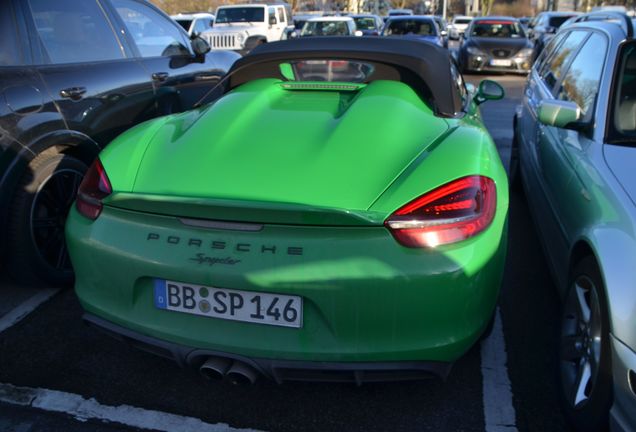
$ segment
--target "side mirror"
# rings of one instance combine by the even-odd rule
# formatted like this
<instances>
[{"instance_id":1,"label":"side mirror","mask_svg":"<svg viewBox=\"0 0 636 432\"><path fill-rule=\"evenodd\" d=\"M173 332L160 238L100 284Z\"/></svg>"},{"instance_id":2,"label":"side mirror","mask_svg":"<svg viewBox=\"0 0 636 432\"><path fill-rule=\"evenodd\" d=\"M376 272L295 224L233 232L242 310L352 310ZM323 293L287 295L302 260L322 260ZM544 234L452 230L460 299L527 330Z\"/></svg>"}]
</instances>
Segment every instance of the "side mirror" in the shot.
<instances>
[{"instance_id":1,"label":"side mirror","mask_svg":"<svg viewBox=\"0 0 636 432\"><path fill-rule=\"evenodd\" d=\"M211 48L207 41L198 35L197 35L192 38L191 42L191 46L194 52L197 57L202 57L209 52Z\"/></svg>"},{"instance_id":2,"label":"side mirror","mask_svg":"<svg viewBox=\"0 0 636 432\"><path fill-rule=\"evenodd\" d=\"M505 94L503 87L498 83L491 80L486 79L481 81L475 95L474 100L477 105L481 104L488 100L499 100L503 98Z\"/></svg>"},{"instance_id":3,"label":"side mirror","mask_svg":"<svg viewBox=\"0 0 636 432\"><path fill-rule=\"evenodd\" d=\"M441 34L442 37L446 37L448 34L449 33L445 30L441 30L440 34Z\"/></svg>"},{"instance_id":4,"label":"side mirror","mask_svg":"<svg viewBox=\"0 0 636 432\"><path fill-rule=\"evenodd\" d=\"M573 125L581 119L581 111L579 107L576 103L570 101L552 100L545 100L540 102L538 109L538 118L541 123L545 125L561 128L570 128L574 129Z\"/></svg>"},{"instance_id":5,"label":"side mirror","mask_svg":"<svg viewBox=\"0 0 636 432\"><path fill-rule=\"evenodd\" d=\"M363 36L363 32L359 30L357 30L354 32L354 36L358 37Z\"/></svg>"},{"instance_id":6,"label":"side mirror","mask_svg":"<svg viewBox=\"0 0 636 432\"><path fill-rule=\"evenodd\" d=\"M295 30L293 31L289 34L290 39L291 38L298 38L300 35L298 31L297 30Z\"/></svg>"},{"instance_id":7,"label":"side mirror","mask_svg":"<svg viewBox=\"0 0 636 432\"><path fill-rule=\"evenodd\" d=\"M276 25L277 23L277 21L275 17L270 17L269 19L269 23L270 27L272 25Z\"/></svg>"}]
</instances>

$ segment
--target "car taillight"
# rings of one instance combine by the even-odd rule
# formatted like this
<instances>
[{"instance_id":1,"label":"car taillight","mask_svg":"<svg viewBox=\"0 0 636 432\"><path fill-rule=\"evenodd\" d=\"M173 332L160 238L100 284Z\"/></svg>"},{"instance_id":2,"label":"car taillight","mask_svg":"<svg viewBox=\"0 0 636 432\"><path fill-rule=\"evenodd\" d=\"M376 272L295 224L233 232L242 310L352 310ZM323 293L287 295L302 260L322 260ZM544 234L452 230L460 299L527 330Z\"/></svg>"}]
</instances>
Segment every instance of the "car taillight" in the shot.
<instances>
[{"instance_id":1,"label":"car taillight","mask_svg":"<svg viewBox=\"0 0 636 432\"><path fill-rule=\"evenodd\" d=\"M95 220L100 214L103 207L102 200L112 193L112 187L104 169L99 159L96 159L87 172L79 187L76 203L76 207L80 214L90 219Z\"/></svg>"},{"instance_id":2,"label":"car taillight","mask_svg":"<svg viewBox=\"0 0 636 432\"><path fill-rule=\"evenodd\" d=\"M385 221L385 225L399 243L407 247L432 247L461 241L476 235L486 229L491 223L495 215L496 203L496 186L492 179L481 176L467 176L453 181L437 188L408 203L396 211Z\"/></svg>"}]
</instances>

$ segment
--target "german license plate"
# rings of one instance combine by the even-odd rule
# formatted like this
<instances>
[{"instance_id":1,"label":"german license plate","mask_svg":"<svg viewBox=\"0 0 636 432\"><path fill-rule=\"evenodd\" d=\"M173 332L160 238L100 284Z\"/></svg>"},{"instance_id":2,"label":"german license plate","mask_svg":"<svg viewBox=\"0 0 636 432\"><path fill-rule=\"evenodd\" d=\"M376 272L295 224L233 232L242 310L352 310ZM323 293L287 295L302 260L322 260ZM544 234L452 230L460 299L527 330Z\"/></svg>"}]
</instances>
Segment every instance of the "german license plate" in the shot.
<instances>
[{"instance_id":1,"label":"german license plate","mask_svg":"<svg viewBox=\"0 0 636 432\"><path fill-rule=\"evenodd\" d=\"M156 308L190 314L229 320L297 328L302 327L302 297L296 296L228 289L156 279L154 289L154 301Z\"/></svg>"},{"instance_id":2,"label":"german license plate","mask_svg":"<svg viewBox=\"0 0 636 432\"><path fill-rule=\"evenodd\" d=\"M507 59L491 59L490 63L492 66L509 67L512 65L512 61Z\"/></svg>"}]
</instances>

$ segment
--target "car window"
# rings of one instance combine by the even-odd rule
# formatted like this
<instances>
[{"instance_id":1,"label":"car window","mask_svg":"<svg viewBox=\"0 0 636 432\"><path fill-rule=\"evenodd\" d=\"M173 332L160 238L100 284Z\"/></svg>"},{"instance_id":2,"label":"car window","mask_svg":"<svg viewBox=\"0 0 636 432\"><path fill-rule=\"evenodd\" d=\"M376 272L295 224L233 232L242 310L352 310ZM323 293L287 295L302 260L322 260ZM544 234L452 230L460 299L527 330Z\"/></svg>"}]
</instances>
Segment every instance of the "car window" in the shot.
<instances>
[{"instance_id":1,"label":"car window","mask_svg":"<svg viewBox=\"0 0 636 432\"><path fill-rule=\"evenodd\" d=\"M604 59L607 52L607 41L605 37L595 32L585 43L572 62L570 67L562 82L560 91L557 96L558 99L572 101L578 104L582 112L582 118L587 120L593 108L599 88Z\"/></svg>"},{"instance_id":2,"label":"car window","mask_svg":"<svg viewBox=\"0 0 636 432\"><path fill-rule=\"evenodd\" d=\"M307 21L305 24L301 32L301 36L345 36L350 35L349 27L345 21Z\"/></svg>"},{"instance_id":3,"label":"car window","mask_svg":"<svg viewBox=\"0 0 636 432\"><path fill-rule=\"evenodd\" d=\"M619 68L615 79L611 112L610 129L609 141L633 144L636 143L636 43L632 41L622 45L619 53L618 60Z\"/></svg>"},{"instance_id":4,"label":"car window","mask_svg":"<svg viewBox=\"0 0 636 432\"><path fill-rule=\"evenodd\" d=\"M3 2L0 6L0 39L2 43L0 50L0 66L11 66L22 65L24 61L21 50L18 44L18 37L17 26L15 20L15 16L12 9L11 4L7 2Z\"/></svg>"},{"instance_id":5,"label":"car window","mask_svg":"<svg viewBox=\"0 0 636 432\"><path fill-rule=\"evenodd\" d=\"M30 9L37 33L41 41L42 47L50 62L59 64L120 59L124 58L124 52L116 37L115 32L100 6L93 0L78 1L74 0L58 0L54 2L47 0L27 0Z\"/></svg>"},{"instance_id":6,"label":"car window","mask_svg":"<svg viewBox=\"0 0 636 432\"><path fill-rule=\"evenodd\" d=\"M567 32L561 32L551 39L549 41L545 48L542 50L535 62L535 70L541 71L543 67L545 60L550 57L553 52L556 48L565 38L569 33Z\"/></svg>"},{"instance_id":7,"label":"car window","mask_svg":"<svg viewBox=\"0 0 636 432\"><path fill-rule=\"evenodd\" d=\"M264 22L264 8L260 7L232 7L230 8L222 8L218 9L215 21L217 23L252 22Z\"/></svg>"},{"instance_id":8,"label":"car window","mask_svg":"<svg viewBox=\"0 0 636 432\"><path fill-rule=\"evenodd\" d=\"M471 29L470 36L476 37L497 38L520 38L526 36L518 22L497 20L479 20L481 21L473 22Z\"/></svg>"},{"instance_id":9,"label":"car window","mask_svg":"<svg viewBox=\"0 0 636 432\"><path fill-rule=\"evenodd\" d=\"M458 92L462 101L462 106L465 106L468 100L468 93L462 75L459 71L455 64L455 62L451 62L451 71L452 81Z\"/></svg>"},{"instance_id":10,"label":"car window","mask_svg":"<svg viewBox=\"0 0 636 432\"><path fill-rule=\"evenodd\" d=\"M390 22L384 30L384 36L406 35L435 36L437 33L434 23L429 20L403 19L389 21Z\"/></svg>"},{"instance_id":11,"label":"car window","mask_svg":"<svg viewBox=\"0 0 636 432\"><path fill-rule=\"evenodd\" d=\"M279 8L278 9L278 16L279 22L283 22L285 21L284 12L283 8L281 7Z\"/></svg>"},{"instance_id":12,"label":"car window","mask_svg":"<svg viewBox=\"0 0 636 432\"><path fill-rule=\"evenodd\" d=\"M375 19L372 17L356 17L354 18L353 18L356 25L357 29L362 30L377 30L376 23Z\"/></svg>"},{"instance_id":13,"label":"car window","mask_svg":"<svg viewBox=\"0 0 636 432\"><path fill-rule=\"evenodd\" d=\"M584 31L572 31L565 40L553 53L545 63L541 71L541 76L549 89L553 89L558 80L562 77L563 72L576 52L581 43L588 34Z\"/></svg>"},{"instance_id":14,"label":"car window","mask_svg":"<svg viewBox=\"0 0 636 432\"><path fill-rule=\"evenodd\" d=\"M191 54L187 46L187 42L184 36L173 22L167 19L149 7L143 4L133 0L111 0L117 12L122 19L128 30L128 34L132 37L142 57L157 57L162 56L166 57L178 55L189 55Z\"/></svg>"},{"instance_id":15,"label":"car window","mask_svg":"<svg viewBox=\"0 0 636 432\"><path fill-rule=\"evenodd\" d=\"M180 19L175 21L186 31L189 32L190 28L192 24L192 20L186 19Z\"/></svg>"},{"instance_id":16,"label":"car window","mask_svg":"<svg viewBox=\"0 0 636 432\"><path fill-rule=\"evenodd\" d=\"M268 22L271 22L273 17L273 19L276 23L276 17L275 8L270 8L272 7L268 8Z\"/></svg>"},{"instance_id":17,"label":"car window","mask_svg":"<svg viewBox=\"0 0 636 432\"><path fill-rule=\"evenodd\" d=\"M194 32L199 33L200 33L210 28L209 27L210 20L206 18L202 18L195 21L195 23Z\"/></svg>"}]
</instances>

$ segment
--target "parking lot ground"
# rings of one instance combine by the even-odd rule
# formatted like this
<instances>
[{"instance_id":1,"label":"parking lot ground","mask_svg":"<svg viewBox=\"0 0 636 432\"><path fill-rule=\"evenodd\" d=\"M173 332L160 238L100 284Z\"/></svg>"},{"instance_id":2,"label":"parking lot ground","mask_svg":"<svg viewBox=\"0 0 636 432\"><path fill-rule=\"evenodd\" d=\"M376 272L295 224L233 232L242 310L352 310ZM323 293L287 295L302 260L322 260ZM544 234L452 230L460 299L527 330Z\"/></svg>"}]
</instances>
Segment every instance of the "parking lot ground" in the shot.
<instances>
[{"instance_id":1,"label":"parking lot ground","mask_svg":"<svg viewBox=\"0 0 636 432\"><path fill-rule=\"evenodd\" d=\"M456 363L446 382L437 379L415 382L368 384L358 387L346 384L288 383L281 385L262 379L253 386L236 387L224 382L206 382L196 372L180 369L172 362L129 347L81 324L81 309L72 290L61 291L19 322L0 333L0 382L35 389L49 389L95 399L101 406L116 407L123 405L194 418L213 425L226 424L233 428L247 428L265 431L522 431L567 431L559 410L555 377L555 340L558 317L558 301L522 195L512 193L509 219L510 235L508 260L500 301L501 319L508 360L503 372L511 378L514 424L486 424L485 407L494 401L484 398L483 361L484 352L478 344ZM134 430L109 424L79 421L74 418L37 409L0 403L0 430L36 430L48 430L47 424L59 424L58 430ZM524 77L494 76L506 88L507 96L503 101L485 103L481 112L505 162L509 159L513 109L520 99ZM4 315L31 296L6 283L0 283L0 304L11 302L0 315ZM468 80L475 83L488 76L469 76ZM86 424L99 426L104 429L85 429Z\"/></svg>"}]
</instances>

